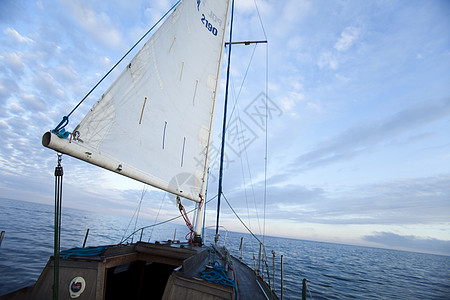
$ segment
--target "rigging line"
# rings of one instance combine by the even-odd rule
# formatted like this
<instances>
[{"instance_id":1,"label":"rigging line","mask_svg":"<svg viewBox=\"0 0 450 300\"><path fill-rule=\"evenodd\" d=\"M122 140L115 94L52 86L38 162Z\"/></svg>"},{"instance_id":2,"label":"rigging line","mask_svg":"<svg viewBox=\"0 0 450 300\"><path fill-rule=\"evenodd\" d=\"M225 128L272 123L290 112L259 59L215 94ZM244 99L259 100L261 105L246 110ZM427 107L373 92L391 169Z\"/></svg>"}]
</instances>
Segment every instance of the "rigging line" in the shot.
<instances>
[{"instance_id":1,"label":"rigging line","mask_svg":"<svg viewBox=\"0 0 450 300\"><path fill-rule=\"evenodd\" d=\"M256 0L254 0L254 2L256 9L260 22L263 32L264 35L266 40L267 40L267 36L265 30L262 20L258 7Z\"/></svg>"},{"instance_id":2,"label":"rigging line","mask_svg":"<svg viewBox=\"0 0 450 300\"><path fill-rule=\"evenodd\" d=\"M251 65L253 60L254 55L256 50L257 44L255 44L253 51L248 64L246 71L242 80L240 88L235 100L235 103L232 109L229 120L227 126L227 130L230 123L231 123L232 117L236 108L237 103L241 93L247 76Z\"/></svg>"},{"instance_id":3,"label":"rigging line","mask_svg":"<svg viewBox=\"0 0 450 300\"><path fill-rule=\"evenodd\" d=\"M136 215L139 208L140 204L142 200L142 197L140 201L140 202L136 208L134 212L126 229L124 233L122 238L127 234L128 230L129 229L131 225L133 220L134 220L135 215Z\"/></svg>"},{"instance_id":4,"label":"rigging line","mask_svg":"<svg viewBox=\"0 0 450 300\"><path fill-rule=\"evenodd\" d=\"M155 219L154 223L155 225L157 221L164 202L165 198L167 194L167 192L165 192L161 201L159 209L157 215ZM151 238L153 234L154 227L152 227L152 230L149 236L148 242L150 242Z\"/></svg>"},{"instance_id":5,"label":"rigging line","mask_svg":"<svg viewBox=\"0 0 450 300\"><path fill-rule=\"evenodd\" d=\"M134 230L136 230L136 228L139 216L141 205L145 194L148 188L148 187L145 183L141 194L141 196L140 201L138 205L136 217L134 227L133 231Z\"/></svg>"},{"instance_id":6,"label":"rigging line","mask_svg":"<svg viewBox=\"0 0 450 300\"><path fill-rule=\"evenodd\" d=\"M248 220L249 227L251 227L250 214L248 202L247 187L245 172L244 168L243 159L242 155L239 155L239 156L241 163L241 168L243 184L244 197L246 201L247 212ZM240 150L240 152L246 151L246 150L245 146L242 150L240 142L238 143ZM240 117L239 110L237 111L238 117L239 118ZM237 133L241 132L243 137L242 129L237 131L239 132ZM239 125L243 126L239 123L238 122L238 127Z\"/></svg>"},{"instance_id":7,"label":"rigging line","mask_svg":"<svg viewBox=\"0 0 450 300\"><path fill-rule=\"evenodd\" d=\"M258 211L256 204L256 199L252 180L251 173L250 165L248 157L248 153L246 148L245 146L242 150L240 142L238 144L239 146L241 151L239 152L244 152L246 157L247 167L250 179L250 185L252 189L253 198L255 207L255 212L256 212L259 230L260 235L261 233L261 226L259 218ZM244 189L245 197L247 205L247 212L249 220L249 225L251 228L250 219L250 215L248 205L248 199L246 187L245 176L245 172L243 166L243 162L242 155L239 155L241 162L241 167L243 176L244 184ZM240 119L240 114L238 101L237 101L239 97L239 94L236 98L235 104L233 108L233 112L234 112L236 108L236 111L238 115L238 119ZM238 134L243 132L242 127L242 122L237 122L237 126L241 125L241 127L239 131L238 129ZM240 87L239 93L240 95L240 93L242 89L243 83L242 81L241 89ZM244 80L245 80L246 75L245 73ZM234 92L234 88L232 91ZM242 135L243 138L243 133Z\"/></svg>"},{"instance_id":8,"label":"rigging line","mask_svg":"<svg viewBox=\"0 0 450 300\"><path fill-rule=\"evenodd\" d=\"M66 126L68 122L68 118L85 100L97 87L125 58L156 26L178 5L181 1L182 0L178 0L153 26L133 45L117 63L103 76L100 80L82 99L72 110L68 115L64 117L60 124L55 128L55 132L62 128L58 128L65 122L66 122L64 126L61 127L63 128Z\"/></svg>"},{"instance_id":9,"label":"rigging line","mask_svg":"<svg viewBox=\"0 0 450 300\"><path fill-rule=\"evenodd\" d=\"M256 213L259 230L260 235L261 233L261 226L259 218L258 210L256 204L256 200L253 183L251 174L250 163L249 161L247 147L244 146L241 150L245 155L248 174L250 178L250 185L252 189L253 200L255 207L255 213ZM245 181L245 173L243 159L242 155L240 155L241 164L241 168L243 176L244 186L244 191L247 207L247 212L249 221L249 225L251 228L250 218L250 214L248 205L247 186L246 182ZM242 138L244 138L243 133L245 132L242 128L242 122L238 122L237 126L241 126L240 130L238 130L238 133L241 133ZM240 112L238 108L237 112L239 120L240 118ZM238 145L241 146L240 142Z\"/></svg>"},{"instance_id":10,"label":"rigging line","mask_svg":"<svg viewBox=\"0 0 450 300\"><path fill-rule=\"evenodd\" d=\"M258 211L256 205L256 200L253 183L251 173L250 166L247 149L248 148L244 147L243 151L245 155L247 164L248 174L250 178L250 186L252 191L254 206L255 204L255 212L257 217L257 221L259 229L260 234L261 232L261 226L259 218ZM251 223L249 206L248 201L247 184L245 178L245 173L243 159L243 155L240 155L241 164L241 168L243 176L244 186L244 193L246 202L247 210L248 222L250 229L251 227ZM251 239L250 238L251 248L254 255L254 249L253 240ZM237 110L238 116L239 118L239 110ZM242 130L239 132L243 132Z\"/></svg>"},{"instance_id":11,"label":"rigging line","mask_svg":"<svg viewBox=\"0 0 450 300\"><path fill-rule=\"evenodd\" d=\"M239 98L249 70L255 53L257 44L255 44L255 45L245 73L237 96L235 96L235 103L232 109L229 120L226 127L226 129L227 131L230 124ZM214 165L217 161L218 158L219 160L219 156L216 156L212 162L211 166L212 165ZM233 80L231 77L230 81L232 86L233 86ZM234 89L232 89L232 90L234 94ZM229 75L232 77L232 74Z\"/></svg>"},{"instance_id":12,"label":"rigging line","mask_svg":"<svg viewBox=\"0 0 450 300\"><path fill-rule=\"evenodd\" d=\"M122 240L118 243L120 244L124 243L126 241L136 233L141 230L149 228L153 228L157 226L165 224L180 218L183 216L179 215L175 217L174 217L158 223L156 223L152 225L145 226L138 229L134 232L132 233L124 239L122 237ZM209 200L204 203L208 203L215 199L218 196L216 195ZM198 208L194 208L186 213L188 213L188 214L195 211Z\"/></svg>"},{"instance_id":13,"label":"rigging line","mask_svg":"<svg viewBox=\"0 0 450 300\"><path fill-rule=\"evenodd\" d=\"M269 66L269 53L268 42L266 45L266 81L265 114L266 112L265 119L265 150L264 183L264 216L263 223L264 221L263 230L263 242L265 237L266 221L266 214L267 192L267 181L268 159L268 113L269 115L268 108L268 104L269 96L268 98Z\"/></svg>"},{"instance_id":14,"label":"rigging line","mask_svg":"<svg viewBox=\"0 0 450 300\"><path fill-rule=\"evenodd\" d=\"M235 215L241 223L256 240L262 245L264 258L265 263L268 276L269 284L270 285L269 267L268 266L267 261L267 257L266 253L265 244L252 232L239 216L231 205L227 199L225 195L223 195L223 197L230 208Z\"/></svg>"},{"instance_id":15,"label":"rigging line","mask_svg":"<svg viewBox=\"0 0 450 300\"><path fill-rule=\"evenodd\" d=\"M236 97L235 103L233 107L232 111L230 115L230 119L229 123L231 123L232 116L234 112L238 106L238 100L240 96L242 90L251 65L253 60L254 55L256 50L257 44L255 44L253 51L251 56L245 73L237 96ZM257 216L259 230L260 234L262 232L261 227L260 220L256 203L256 199L253 184L251 179L251 184L254 203L255 207L255 211ZM248 157L248 153L244 147L245 155L246 153L247 166L250 177L251 178L250 164L249 161ZM230 124L227 124L227 129L229 125ZM267 82L266 85L267 87Z\"/></svg>"},{"instance_id":16,"label":"rigging line","mask_svg":"<svg viewBox=\"0 0 450 300\"><path fill-rule=\"evenodd\" d=\"M262 242L250 229L243 221L236 212L229 202L224 194L223 193L223 197L230 208L235 215L242 224L253 237L261 244L263 244Z\"/></svg>"}]
</instances>

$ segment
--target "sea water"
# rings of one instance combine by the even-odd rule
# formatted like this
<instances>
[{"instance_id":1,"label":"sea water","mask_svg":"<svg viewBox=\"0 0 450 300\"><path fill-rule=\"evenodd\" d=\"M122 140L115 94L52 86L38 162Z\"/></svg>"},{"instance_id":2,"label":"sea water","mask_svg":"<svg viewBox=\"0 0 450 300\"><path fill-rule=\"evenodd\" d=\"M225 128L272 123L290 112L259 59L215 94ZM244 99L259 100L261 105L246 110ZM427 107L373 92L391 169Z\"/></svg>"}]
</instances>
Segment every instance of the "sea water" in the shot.
<instances>
[{"instance_id":1,"label":"sea water","mask_svg":"<svg viewBox=\"0 0 450 300\"><path fill-rule=\"evenodd\" d=\"M265 237L267 265L270 270L270 282L280 298L281 292L281 255L283 255L284 284L283 293L284 299L301 299L302 279L307 278L307 294L309 299L450 299L450 256L443 256L392 250L271 237ZM6 199L0 199L0 231L6 231L0 250L0 295L34 284L53 251L53 234L54 206ZM62 218L61 249L65 249L82 246L87 228L90 230L86 246L93 246L117 244L134 229L154 223L147 220L141 220L136 224L130 221L130 217L123 217L63 208ZM239 257L241 238L244 237L243 250L243 261L253 267L258 266L259 243L248 234L221 231L221 244L225 244L234 256ZM146 229L142 236L142 240L149 241L173 239L177 229L176 238L182 240L187 232L184 226L169 223L159 227ZM212 242L213 230L207 230L206 243ZM275 280L273 280L273 250L275 254ZM141 232L132 237L135 241L141 239Z\"/></svg>"}]
</instances>

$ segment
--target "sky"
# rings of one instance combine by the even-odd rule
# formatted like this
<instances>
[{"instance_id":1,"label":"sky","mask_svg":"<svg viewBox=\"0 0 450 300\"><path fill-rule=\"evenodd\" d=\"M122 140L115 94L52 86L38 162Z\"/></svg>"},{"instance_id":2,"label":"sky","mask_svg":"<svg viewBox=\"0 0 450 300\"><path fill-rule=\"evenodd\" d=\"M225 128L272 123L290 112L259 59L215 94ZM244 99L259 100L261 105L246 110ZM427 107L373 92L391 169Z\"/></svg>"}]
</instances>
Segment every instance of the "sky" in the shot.
<instances>
[{"instance_id":1,"label":"sky","mask_svg":"<svg viewBox=\"0 0 450 300\"><path fill-rule=\"evenodd\" d=\"M268 45L237 45L232 47L231 94L224 174L224 195L245 223L257 234L450 255L450 34L450 1L355 1L257 0L237 0L233 33L235 41L268 40ZM57 159L55 152L41 146L42 134L55 127L60 121L143 34L173 5L174 1L115 0L109 1L19 0L2 0L0 5L0 197L53 205L54 171ZM64 206L131 217L140 201L144 188L142 184L63 155L64 179ZM222 75L217 111L207 199L213 199L208 205L206 226L214 226L217 189L217 157L220 142L225 76ZM143 195L140 216L151 224L156 217L161 220L178 215L173 197L149 187ZM132 57L128 57L99 87L72 116L68 128L73 129ZM221 224L228 230L245 231L224 201L221 206ZM261 105L267 96L270 102L267 123ZM188 210L194 206L191 202L183 201Z\"/></svg>"}]
</instances>

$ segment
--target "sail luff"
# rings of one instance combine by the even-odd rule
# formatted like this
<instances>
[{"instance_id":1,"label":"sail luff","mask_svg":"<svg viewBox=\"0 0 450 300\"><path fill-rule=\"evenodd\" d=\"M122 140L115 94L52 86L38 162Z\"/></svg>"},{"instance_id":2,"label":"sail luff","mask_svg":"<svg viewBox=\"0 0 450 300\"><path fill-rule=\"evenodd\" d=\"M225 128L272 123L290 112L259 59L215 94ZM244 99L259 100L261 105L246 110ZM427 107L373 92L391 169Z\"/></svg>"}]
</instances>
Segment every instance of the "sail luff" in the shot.
<instances>
[{"instance_id":1,"label":"sail luff","mask_svg":"<svg viewBox=\"0 0 450 300\"><path fill-rule=\"evenodd\" d=\"M220 82L220 77L225 46L226 40L226 34L225 34L227 27L228 17L230 9L230 1L228 0L227 5L225 19L225 24L223 30L222 41L222 45L223 45L219 61L220 61L217 67L217 78L214 99L215 97L214 103L211 109L211 120L210 125L206 158L205 157L204 172L203 170L204 177L202 181L201 191L201 195L205 198L208 177L209 171L209 165L210 151L212 140L213 129L214 123L215 113ZM196 220L195 229L196 234L200 234L202 230L204 219L204 209L205 209L203 201L207 199L202 198L199 204L197 212L197 216Z\"/></svg>"}]
</instances>

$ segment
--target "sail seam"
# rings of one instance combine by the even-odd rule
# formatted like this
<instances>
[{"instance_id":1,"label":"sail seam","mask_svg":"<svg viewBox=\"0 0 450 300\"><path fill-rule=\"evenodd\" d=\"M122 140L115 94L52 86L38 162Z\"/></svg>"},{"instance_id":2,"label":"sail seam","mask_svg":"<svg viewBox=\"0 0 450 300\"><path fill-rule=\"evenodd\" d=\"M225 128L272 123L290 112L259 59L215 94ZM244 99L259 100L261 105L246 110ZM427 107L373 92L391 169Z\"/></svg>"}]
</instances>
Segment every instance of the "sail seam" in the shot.
<instances>
[{"instance_id":1,"label":"sail seam","mask_svg":"<svg viewBox=\"0 0 450 300\"><path fill-rule=\"evenodd\" d=\"M145 97L143 105L141 112L139 123L140 124L141 124L144 111L147 99L147 97Z\"/></svg>"},{"instance_id":2,"label":"sail seam","mask_svg":"<svg viewBox=\"0 0 450 300\"><path fill-rule=\"evenodd\" d=\"M193 106L195 105L195 101L197 90L198 85L199 81L200 80L196 79L195 90L194 88L193 102Z\"/></svg>"},{"instance_id":3,"label":"sail seam","mask_svg":"<svg viewBox=\"0 0 450 300\"><path fill-rule=\"evenodd\" d=\"M169 49L169 53L170 53L173 46L176 40L176 36L175 36L171 45Z\"/></svg>"},{"instance_id":4,"label":"sail seam","mask_svg":"<svg viewBox=\"0 0 450 300\"><path fill-rule=\"evenodd\" d=\"M183 60L181 67L180 78L180 82L182 79L182 78L184 67L184 62Z\"/></svg>"},{"instance_id":5,"label":"sail seam","mask_svg":"<svg viewBox=\"0 0 450 300\"><path fill-rule=\"evenodd\" d=\"M184 157L185 147L186 141L186 137L184 137L183 142L182 152L181 159L181 167L183 167Z\"/></svg>"},{"instance_id":6,"label":"sail seam","mask_svg":"<svg viewBox=\"0 0 450 300\"><path fill-rule=\"evenodd\" d=\"M162 147L162 149L165 149L165 141L166 133L167 121L165 121L163 132Z\"/></svg>"}]
</instances>

